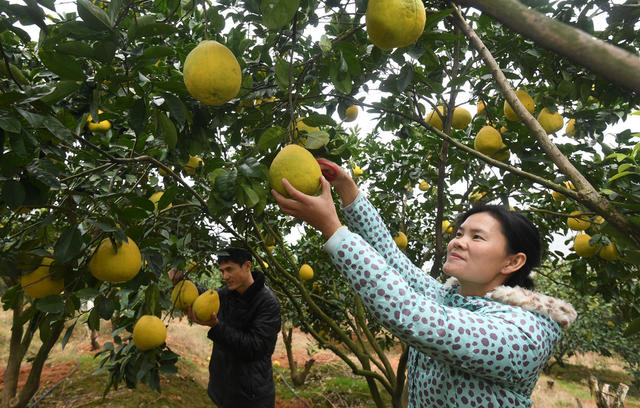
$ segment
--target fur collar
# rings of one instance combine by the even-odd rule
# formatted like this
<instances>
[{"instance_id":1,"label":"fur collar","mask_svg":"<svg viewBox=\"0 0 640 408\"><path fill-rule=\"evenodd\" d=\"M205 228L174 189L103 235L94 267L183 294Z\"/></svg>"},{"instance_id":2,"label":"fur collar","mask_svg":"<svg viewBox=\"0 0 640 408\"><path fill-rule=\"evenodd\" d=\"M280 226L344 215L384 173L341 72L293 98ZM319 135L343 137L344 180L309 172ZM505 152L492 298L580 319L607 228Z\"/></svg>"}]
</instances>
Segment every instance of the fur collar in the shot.
<instances>
[{"instance_id":1,"label":"fur collar","mask_svg":"<svg viewBox=\"0 0 640 408\"><path fill-rule=\"evenodd\" d=\"M572 305L562 300L520 287L498 286L484 296L485 298L509 305L521 307L529 311L538 313L546 316L558 323L564 329L568 328L577 318L577 314ZM460 285L458 279L450 276L444 284L445 288L450 289Z\"/></svg>"}]
</instances>

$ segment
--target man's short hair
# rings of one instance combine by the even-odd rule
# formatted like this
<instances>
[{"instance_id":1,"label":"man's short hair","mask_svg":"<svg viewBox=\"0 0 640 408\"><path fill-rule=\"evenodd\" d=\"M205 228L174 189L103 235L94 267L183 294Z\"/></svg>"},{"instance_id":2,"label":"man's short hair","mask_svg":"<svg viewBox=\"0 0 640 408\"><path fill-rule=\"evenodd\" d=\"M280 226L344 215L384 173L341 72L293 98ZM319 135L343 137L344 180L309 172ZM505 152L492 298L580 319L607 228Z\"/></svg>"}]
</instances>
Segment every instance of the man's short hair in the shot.
<instances>
[{"instance_id":1,"label":"man's short hair","mask_svg":"<svg viewBox=\"0 0 640 408\"><path fill-rule=\"evenodd\" d=\"M239 265L243 265L246 261L252 262L252 255L248 250L244 248L234 247L230 246L221 251L217 252L217 257L218 265L227 262L231 262L235 263Z\"/></svg>"}]
</instances>

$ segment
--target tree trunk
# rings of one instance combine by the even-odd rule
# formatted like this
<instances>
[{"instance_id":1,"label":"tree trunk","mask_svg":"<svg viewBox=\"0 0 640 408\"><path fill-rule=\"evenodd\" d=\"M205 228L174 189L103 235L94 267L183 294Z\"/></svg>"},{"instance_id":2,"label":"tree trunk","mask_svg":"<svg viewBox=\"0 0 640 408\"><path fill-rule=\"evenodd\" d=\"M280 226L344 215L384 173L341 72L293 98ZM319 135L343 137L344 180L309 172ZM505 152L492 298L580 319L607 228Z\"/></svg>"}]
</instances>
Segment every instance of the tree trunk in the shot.
<instances>
[{"instance_id":1,"label":"tree trunk","mask_svg":"<svg viewBox=\"0 0 640 408\"><path fill-rule=\"evenodd\" d=\"M90 333L91 350L94 351L100 349L101 345L97 342L98 332L97 330L91 330Z\"/></svg>"},{"instance_id":2,"label":"tree trunk","mask_svg":"<svg viewBox=\"0 0 640 408\"><path fill-rule=\"evenodd\" d=\"M293 330L290 326L287 330L283 327L282 333L283 341L285 348L290 369L292 383L296 386L300 386L303 385L312 367L316 360L312 358L305 362L303 371L299 371L297 367L297 363L294 359L292 348L292 332Z\"/></svg>"},{"instance_id":3,"label":"tree trunk","mask_svg":"<svg viewBox=\"0 0 640 408\"><path fill-rule=\"evenodd\" d=\"M604 384L600 384L595 376L590 375L589 382L589 386L591 394L595 399L597 408L624 408L624 402L629 388L626 384L620 383L615 394L610 393L610 385L605 383Z\"/></svg>"},{"instance_id":4,"label":"tree trunk","mask_svg":"<svg viewBox=\"0 0 640 408\"><path fill-rule=\"evenodd\" d=\"M13 311L12 327L9 348L9 355L6 370L4 374L4 386L0 395L0 408L9 408L11 401L16 394L20 366L23 356L20 351L23 332L23 326L16 324L22 312L23 307L21 298Z\"/></svg>"},{"instance_id":5,"label":"tree trunk","mask_svg":"<svg viewBox=\"0 0 640 408\"><path fill-rule=\"evenodd\" d=\"M51 330L50 338L42 344L33 362L28 378L17 399L11 404L11 408L25 408L28 404L30 400L39 388L42 370L51 350L57 341L64 328L64 321L62 320L57 322Z\"/></svg>"}]
</instances>

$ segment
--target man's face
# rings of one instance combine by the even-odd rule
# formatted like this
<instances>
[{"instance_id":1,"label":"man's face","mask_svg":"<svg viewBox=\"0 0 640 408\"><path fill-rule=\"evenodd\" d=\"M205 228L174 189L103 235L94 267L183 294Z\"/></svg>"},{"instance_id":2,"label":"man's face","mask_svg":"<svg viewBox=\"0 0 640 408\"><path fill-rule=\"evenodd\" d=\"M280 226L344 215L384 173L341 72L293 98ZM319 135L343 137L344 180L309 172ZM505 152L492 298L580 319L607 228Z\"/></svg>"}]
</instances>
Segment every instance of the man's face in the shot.
<instances>
[{"instance_id":1,"label":"man's face","mask_svg":"<svg viewBox=\"0 0 640 408\"><path fill-rule=\"evenodd\" d=\"M251 262L248 261L241 265L230 261L220 263L219 268L222 272L223 278L227 284L228 290L236 290L237 292L242 293L253 283L253 278L251 274Z\"/></svg>"}]
</instances>

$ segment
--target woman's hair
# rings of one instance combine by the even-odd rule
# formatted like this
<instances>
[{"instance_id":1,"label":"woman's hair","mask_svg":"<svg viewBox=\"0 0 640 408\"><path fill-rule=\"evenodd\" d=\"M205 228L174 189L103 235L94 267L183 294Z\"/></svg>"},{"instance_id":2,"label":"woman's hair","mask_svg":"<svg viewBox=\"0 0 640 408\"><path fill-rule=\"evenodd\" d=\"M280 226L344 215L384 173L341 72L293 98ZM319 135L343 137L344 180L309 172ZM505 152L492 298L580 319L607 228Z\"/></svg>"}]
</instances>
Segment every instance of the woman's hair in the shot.
<instances>
[{"instance_id":1,"label":"woman's hair","mask_svg":"<svg viewBox=\"0 0 640 408\"><path fill-rule=\"evenodd\" d=\"M537 227L527 218L523 215L514 211L510 211L507 207L496 205L481 205L472 208L459 217L458 225L461 225L469 216L479 213L487 213L499 222L501 226L501 230L507 241L507 251L510 255L522 252L526 255L526 262L520 269L512 273L502 285L509 286L519 286L528 289L534 289L534 284L529 275L534 268L540 265L542 253L540 237Z\"/></svg>"}]
</instances>

